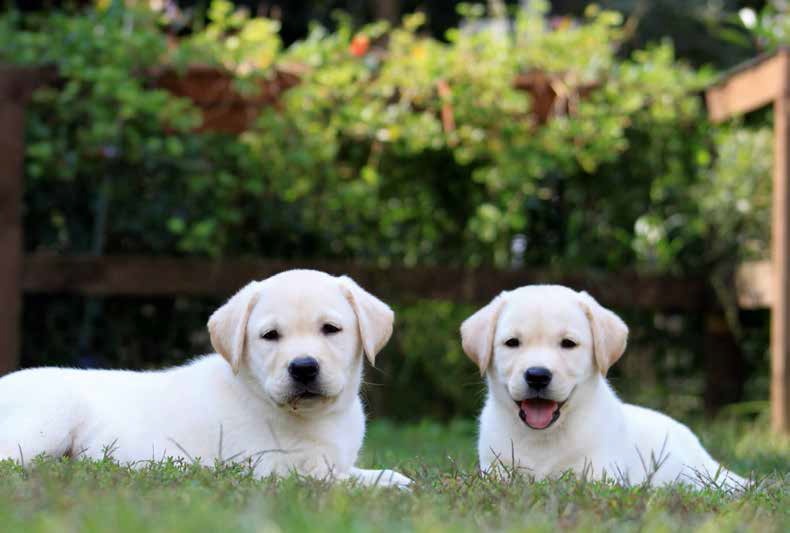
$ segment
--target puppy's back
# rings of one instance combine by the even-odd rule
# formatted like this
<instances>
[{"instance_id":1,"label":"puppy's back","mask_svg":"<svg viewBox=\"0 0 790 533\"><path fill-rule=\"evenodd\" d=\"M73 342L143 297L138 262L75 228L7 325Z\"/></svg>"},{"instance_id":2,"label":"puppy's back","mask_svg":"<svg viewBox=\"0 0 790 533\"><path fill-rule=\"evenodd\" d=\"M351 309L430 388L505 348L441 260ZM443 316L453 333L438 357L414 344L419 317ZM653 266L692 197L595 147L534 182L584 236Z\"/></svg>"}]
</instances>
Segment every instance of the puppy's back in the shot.
<instances>
[{"instance_id":1,"label":"puppy's back","mask_svg":"<svg viewBox=\"0 0 790 533\"><path fill-rule=\"evenodd\" d=\"M702 485L715 480L736 488L746 485L746 481L742 478L724 468L710 456L694 433L685 425L664 414L647 408L624 403L623 408L629 430L641 457L649 467L654 461L663 465L659 472L659 478L676 478L687 483Z\"/></svg>"}]
</instances>

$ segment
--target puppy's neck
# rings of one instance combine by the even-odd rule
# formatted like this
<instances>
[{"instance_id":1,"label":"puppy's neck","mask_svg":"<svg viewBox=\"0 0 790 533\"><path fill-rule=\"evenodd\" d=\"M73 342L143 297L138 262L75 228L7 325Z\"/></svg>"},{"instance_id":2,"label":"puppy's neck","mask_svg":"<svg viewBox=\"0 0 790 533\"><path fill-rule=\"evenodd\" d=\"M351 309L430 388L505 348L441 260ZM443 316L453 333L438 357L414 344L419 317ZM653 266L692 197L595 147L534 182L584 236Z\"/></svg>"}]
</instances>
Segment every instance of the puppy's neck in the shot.
<instances>
[{"instance_id":1,"label":"puppy's neck","mask_svg":"<svg viewBox=\"0 0 790 533\"><path fill-rule=\"evenodd\" d=\"M604 376L598 372L578 384L573 395L575 399L571 409L569 414L573 414L588 418L593 414L589 411L598 411L603 410L596 407L604 408L608 408L619 403L615 393Z\"/></svg>"},{"instance_id":2,"label":"puppy's neck","mask_svg":"<svg viewBox=\"0 0 790 533\"><path fill-rule=\"evenodd\" d=\"M603 375L597 373L578 385L571 398L564 408L565 412L560 420L565 419L559 429L573 434L575 438L582 437L587 442L595 442L601 433L600 427L613 427L621 424L623 419L621 404L613 390Z\"/></svg>"}]
</instances>

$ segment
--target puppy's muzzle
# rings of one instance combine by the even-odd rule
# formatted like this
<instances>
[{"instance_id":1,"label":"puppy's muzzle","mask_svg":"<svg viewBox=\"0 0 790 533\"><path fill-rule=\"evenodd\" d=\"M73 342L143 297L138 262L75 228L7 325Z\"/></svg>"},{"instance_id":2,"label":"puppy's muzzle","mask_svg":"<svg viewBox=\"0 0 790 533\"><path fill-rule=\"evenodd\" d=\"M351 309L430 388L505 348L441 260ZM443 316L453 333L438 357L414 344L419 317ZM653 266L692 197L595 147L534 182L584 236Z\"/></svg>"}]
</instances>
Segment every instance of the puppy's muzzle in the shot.
<instances>
[{"instance_id":1,"label":"puppy's muzzle","mask_svg":"<svg viewBox=\"0 0 790 533\"><path fill-rule=\"evenodd\" d=\"M320 372L320 366L318 361L314 358L310 356L297 357L289 363L288 370L289 374L294 381L303 385L309 385L315 382Z\"/></svg>"},{"instance_id":2,"label":"puppy's muzzle","mask_svg":"<svg viewBox=\"0 0 790 533\"><path fill-rule=\"evenodd\" d=\"M540 430L546 429L556 422L567 399L563 401L554 400L546 396L547 390L553 378L553 374L547 367L530 367L525 371L524 378L528 386L528 397L515 402L519 410L519 418L528 426L533 429Z\"/></svg>"},{"instance_id":3,"label":"puppy's muzzle","mask_svg":"<svg viewBox=\"0 0 790 533\"><path fill-rule=\"evenodd\" d=\"M320 378L320 364L314 357L308 356L303 356L293 359L288 366L288 372L292 382L290 396L288 402L292 407L301 402L324 399L326 394L322 386Z\"/></svg>"},{"instance_id":4,"label":"puppy's muzzle","mask_svg":"<svg viewBox=\"0 0 790 533\"><path fill-rule=\"evenodd\" d=\"M525 379L529 387L536 391L540 391L548 387L552 379L552 372L548 369L544 367L529 367L525 373Z\"/></svg>"}]
</instances>

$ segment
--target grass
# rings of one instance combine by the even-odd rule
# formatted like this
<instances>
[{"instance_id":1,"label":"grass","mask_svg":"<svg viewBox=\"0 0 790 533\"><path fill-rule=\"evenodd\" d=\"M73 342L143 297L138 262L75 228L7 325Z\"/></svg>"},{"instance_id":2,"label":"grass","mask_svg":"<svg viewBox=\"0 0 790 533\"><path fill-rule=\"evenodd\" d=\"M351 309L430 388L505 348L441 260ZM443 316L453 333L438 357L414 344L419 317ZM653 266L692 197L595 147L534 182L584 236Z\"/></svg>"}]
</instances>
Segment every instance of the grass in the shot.
<instances>
[{"instance_id":1,"label":"grass","mask_svg":"<svg viewBox=\"0 0 790 533\"><path fill-rule=\"evenodd\" d=\"M676 487L667 489L627 488L585 481L568 476L555 481L534 483L522 478L501 482L480 475L475 469L474 428L470 422L458 422L443 426L434 423L400 426L381 421L371 424L361 465L371 467L394 467L415 479L413 491L379 490L297 478L254 480L243 467L227 465L211 469L166 460L134 471L109 459L102 461L37 460L25 470L10 461L0 462L0 531L110 531L125 532L154 531L380 531L473 531L477 530L528 531L554 531L559 528L582 531L764 531L790 531L790 465L790 441L769 436L763 423L720 422L696 427L707 447L721 460L742 474L753 470L760 480L759 487L737 498L713 489L697 492Z\"/></svg>"}]
</instances>

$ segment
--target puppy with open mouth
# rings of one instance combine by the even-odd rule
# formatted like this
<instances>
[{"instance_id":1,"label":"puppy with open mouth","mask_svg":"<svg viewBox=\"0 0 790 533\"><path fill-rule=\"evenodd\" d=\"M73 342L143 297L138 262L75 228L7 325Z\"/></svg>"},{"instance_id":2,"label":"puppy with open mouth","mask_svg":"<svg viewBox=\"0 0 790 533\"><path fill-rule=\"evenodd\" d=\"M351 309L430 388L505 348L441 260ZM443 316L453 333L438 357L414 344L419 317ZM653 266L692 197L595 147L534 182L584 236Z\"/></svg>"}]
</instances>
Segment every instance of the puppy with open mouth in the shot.
<instances>
[{"instance_id":1,"label":"puppy with open mouth","mask_svg":"<svg viewBox=\"0 0 790 533\"><path fill-rule=\"evenodd\" d=\"M488 394L480 419L478 450L481 469L492 471L514 467L537 479L556 477L569 470L598 479L611 479L624 484L648 483L658 485L680 482L700 487L710 484L736 489L747 486L746 480L723 468L708 454L694 434L685 426L661 413L621 402L605 379L606 371L624 354L629 329L618 316L601 306L590 295L561 286L535 285L504 292L465 321L461 327L463 349L486 377Z\"/></svg>"},{"instance_id":2,"label":"puppy with open mouth","mask_svg":"<svg viewBox=\"0 0 790 533\"><path fill-rule=\"evenodd\" d=\"M115 459L122 463L143 464L150 460L171 457L199 460L208 465L227 460L252 464L257 476L297 474L320 478L343 479L352 478L369 485L407 486L411 480L392 470L362 470L355 465L365 432L365 417L359 394L365 355L372 362L391 336L395 316L389 307L346 276L336 277L314 270L292 270L248 284L211 315L208 324L211 342L217 353L200 357L183 366L151 372L41 368L18 371L0 379L0 460L33 458L38 455L102 457L109 446Z\"/></svg>"}]
</instances>

